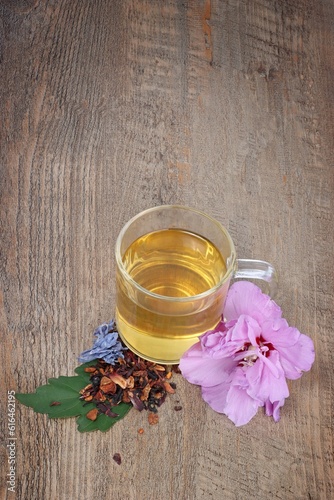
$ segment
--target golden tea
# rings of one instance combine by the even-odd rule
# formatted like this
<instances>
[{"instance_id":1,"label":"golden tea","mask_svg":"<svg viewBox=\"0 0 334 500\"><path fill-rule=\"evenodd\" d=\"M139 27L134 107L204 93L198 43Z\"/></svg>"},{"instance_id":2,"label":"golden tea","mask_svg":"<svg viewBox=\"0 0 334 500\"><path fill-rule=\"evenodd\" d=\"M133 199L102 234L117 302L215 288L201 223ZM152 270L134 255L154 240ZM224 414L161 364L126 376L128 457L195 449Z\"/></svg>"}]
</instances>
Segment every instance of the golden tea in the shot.
<instances>
[{"instance_id":1,"label":"golden tea","mask_svg":"<svg viewBox=\"0 0 334 500\"><path fill-rule=\"evenodd\" d=\"M189 231L173 228L150 232L136 239L125 252L122 258L127 276L117 270L117 301L116 318L119 331L125 343L142 357L166 363L177 363L184 352L197 341L199 335L214 327L222 315L225 298L228 287L228 281L211 293L205 294L220 283L226 273L226 265L223 257L216 247L204 237Z\"/></svg>"}]
</instances>

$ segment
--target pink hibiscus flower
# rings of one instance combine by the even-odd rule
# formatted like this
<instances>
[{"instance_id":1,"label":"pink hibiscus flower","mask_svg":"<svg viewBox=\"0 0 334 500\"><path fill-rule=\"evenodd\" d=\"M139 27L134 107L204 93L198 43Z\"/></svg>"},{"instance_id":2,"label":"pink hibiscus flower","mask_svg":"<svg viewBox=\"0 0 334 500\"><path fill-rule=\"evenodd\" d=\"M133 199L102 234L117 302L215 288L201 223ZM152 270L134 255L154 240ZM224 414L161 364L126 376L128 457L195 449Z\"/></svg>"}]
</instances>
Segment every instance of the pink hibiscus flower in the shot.
<instances>
[{"instance_id":1,"label":"pink hibiscus flower","mask_svg":"<svg viewBox=\"0 0 334 500\"><path fill-rule=\"evenodd\" d=\"M286 379L296 379L311 368L315 357L313 342L309 337L299 332L296 328L290 327L282 316L281 308L255 285L245 280L233 284L228 293L224 312L225 320L220 322L214 329L202 335L199 342L190 348L181 358L179 367L183 376L190 382L201 386L203 399L216 411L225 414L238 426L248 423L260 407L264 407L267 415L273 417L275 421L279 421L279 410L289 395Z\"/></svg>"}]
</instances>

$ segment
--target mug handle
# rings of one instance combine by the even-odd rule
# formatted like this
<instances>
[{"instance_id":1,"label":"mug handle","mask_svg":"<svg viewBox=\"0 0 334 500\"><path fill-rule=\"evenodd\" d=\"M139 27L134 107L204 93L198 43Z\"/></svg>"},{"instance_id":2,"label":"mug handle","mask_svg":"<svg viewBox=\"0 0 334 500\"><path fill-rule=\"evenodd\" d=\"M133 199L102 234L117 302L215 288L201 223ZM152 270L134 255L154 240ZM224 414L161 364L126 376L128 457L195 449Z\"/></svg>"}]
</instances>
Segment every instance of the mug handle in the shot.
<instances>
[{"instance_id":1,"label":"mug handle","mask_svg":"<svg viewBox=\"0 0 334 500\"><path fill-rule=\"evenodd\" d=\"M278 278L277 273L274 267L269 263L265 261L260 260L246 259L237 259L237 266L232 277L233 280L238 279L242 279L259 280L264 283L263 292L268 294L272 299L276 294L278 286Z\"/></svg>"}]
</instances>

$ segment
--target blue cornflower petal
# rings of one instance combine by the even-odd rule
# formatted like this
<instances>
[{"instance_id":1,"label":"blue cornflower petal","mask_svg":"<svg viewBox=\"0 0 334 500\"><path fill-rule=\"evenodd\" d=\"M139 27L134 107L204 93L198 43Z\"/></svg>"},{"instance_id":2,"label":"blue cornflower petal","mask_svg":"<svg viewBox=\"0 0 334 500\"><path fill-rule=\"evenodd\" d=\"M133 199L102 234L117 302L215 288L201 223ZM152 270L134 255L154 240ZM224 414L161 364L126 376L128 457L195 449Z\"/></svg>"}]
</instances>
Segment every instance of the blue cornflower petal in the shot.
<instances>
[{"instance_id":1,"label":"blue cornflower petal","mask_svg":"<svg viewBox=\"0 0 334 500\"><path fill-rule=\"evenodd\" d=\"M83 363L96 359L104 359L108 364L113 364L117 361L119 357L123 358L124 356L122 351L126 349L122 345L120 341L118 341L118 333L116 330L116 324L114 320L111 320L108 324L104 323L95 330L94 334L97 338L94 342L92 348L82 352L78 360Z\"/></svg>"}]
</instances>

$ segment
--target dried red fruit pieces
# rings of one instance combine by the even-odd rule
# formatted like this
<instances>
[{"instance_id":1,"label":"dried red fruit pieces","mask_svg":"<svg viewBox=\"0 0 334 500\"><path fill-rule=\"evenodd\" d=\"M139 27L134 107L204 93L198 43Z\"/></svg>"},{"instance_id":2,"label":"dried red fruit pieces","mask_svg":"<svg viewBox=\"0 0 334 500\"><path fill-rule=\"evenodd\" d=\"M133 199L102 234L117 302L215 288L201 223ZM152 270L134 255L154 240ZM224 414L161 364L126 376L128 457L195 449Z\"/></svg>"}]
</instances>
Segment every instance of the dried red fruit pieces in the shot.
<instances>
[{"instance_id":1,"label":"dried red fruit pieces","mask_svg":"<svg viewBox=\"0 0 334 500\"><path fill-rule=\"evenodd\" d=\"M113 459L119 466L121 463L122 462L120 453L115 453L113 456Z\"/></svg>"},{"instance_id":2,"label":"dried red fruit pieces","mask_svg":"<svg viewBox=\"0 0 334 500\"><path fill-rule=\"evenodd\" d=\"M148 420L150 425L154 425L158 423L159 419L159 417L157 413L149 412L148 416Z\"/></svg>"},{"instance_id":3,"label":"dried red fruit pieces","mask_svg":"<svg viewBox=\"0 0 334 500\"><path fill-rule=\"evenodd\" d=\"M98 410L99 409L95 408L91 410L86 414L86 417L90 420L95 421L98 415Z\"/></svg>"},{"instance_id":4,"label":"dried red fruit pieces","mask_svg":"<svg viewBox=\"0 0 334 500\"><path fill-rule=\"evenodd\" d=\"M90 373L90 383L80 391L80 398L86 402L92 402L96 404L96 411L91 410L86 417L95 420L100 412L112 417L118 416L112 409L121 402L130 403L139 411L148 410L149 414L149 423L153 425L158 422L157 410L164 402L168 394L175 394L176 385L170 381L174 368L144 360L128 350L124 352L124 359L120 358L113 366L102 360L97 360L96 365L85 368L85 372Z\"/></svg>"}]
</instances>

